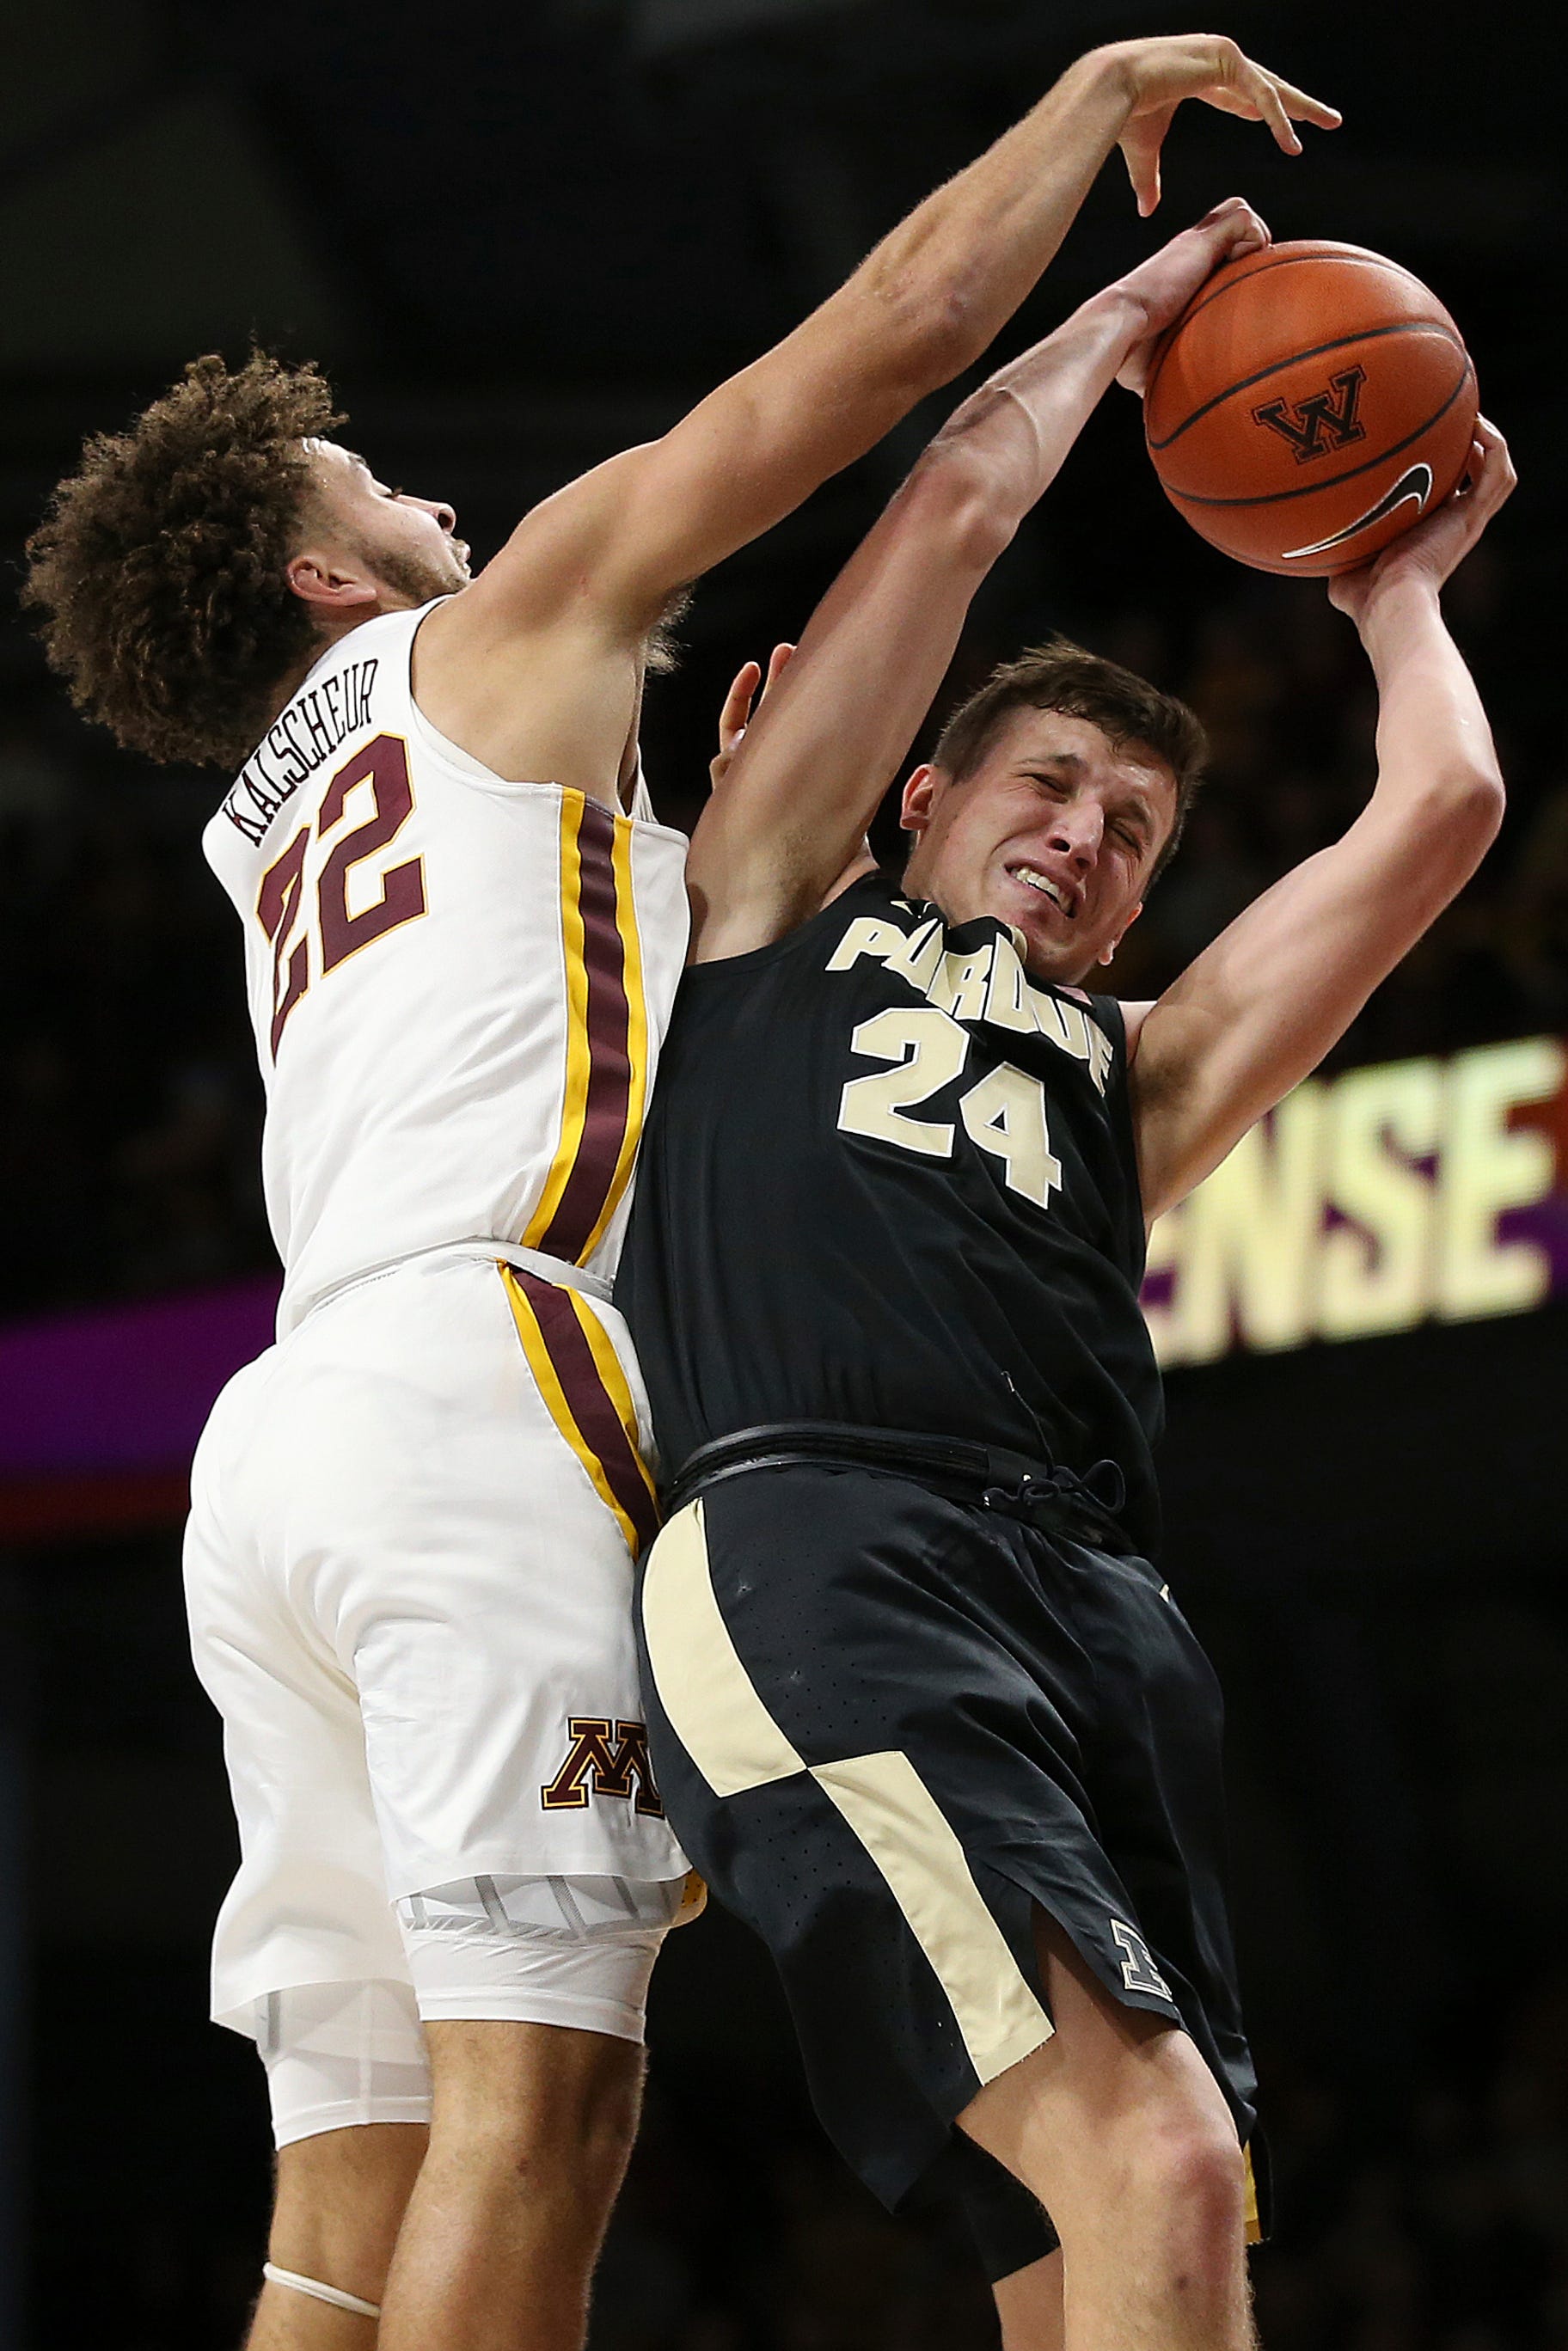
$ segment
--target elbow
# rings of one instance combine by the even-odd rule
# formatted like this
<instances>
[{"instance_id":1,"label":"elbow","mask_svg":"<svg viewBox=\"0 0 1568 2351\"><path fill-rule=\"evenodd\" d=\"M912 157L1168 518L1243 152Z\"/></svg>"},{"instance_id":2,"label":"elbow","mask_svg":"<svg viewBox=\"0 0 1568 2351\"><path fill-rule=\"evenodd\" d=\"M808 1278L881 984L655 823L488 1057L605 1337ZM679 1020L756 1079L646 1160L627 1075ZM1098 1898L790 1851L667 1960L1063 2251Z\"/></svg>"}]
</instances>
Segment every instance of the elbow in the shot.
<instances>
[{"instance_id":1,"label":"elbow","mask_svg":"<svg viewBox=\"0 0 1568 2351\"><path fill-rule=\"evenodd\" d=\"M988 350L995 325L974 298L968 272L963 283L951 284L928 303L925 331L925 363L932 371L932 389L946 385L979 361Z\"/></svg>"},{"instance_id":2,"label":"elbow","mask_svg":"<svg viewBox=\"0 0 1568 2351\"><path fill-rule=\"evenodd\" d=\"M1466 765L1437 778L1428 794L1425 831L1448 868L1452 891L1461 888L1477 870L1500 834L1507 799L1501 775L1494 764Z\"/></svg>"},{"instance_id":3,"label":"elbow","mask_svg":"<svg viewBox=\"0 0 1568 2351\"><path fill-rule=\"evenodd\" d=\"M912 263L873 282L882 317L882 329L895 371L909 396L918 399L946 385L985 354L995 322L986 319L975 298L974 269L967 256L961 272L944 273L921 267L919 256Z\"/></svg>"},{"instance_id":4,"label":"elbow","mask_svg":"<svg viewBox=\"0 0 1568 2351\"><path fill-rule=\"evenodd\" d=\"M1490 762L1468 768L1449 782L1449 796L1455 827L1473 845L1478 864L1498 838L1507 804L1503 778L1497 766Z\"/></svg>"},{"instance_id":5,"label":"elbow","mask_svg":"<svg viewBox=\"0 0 1568 2351\"><path fill-rule=\"evenodd\" d=\"M1005 469L991 462L964 436L940 437L927 448L904 487L925 538L942 547L950 561L981 577L990 569L1015 537L1023 509L1019 497L1009 490Z\"/></svg>"}]
</instances>

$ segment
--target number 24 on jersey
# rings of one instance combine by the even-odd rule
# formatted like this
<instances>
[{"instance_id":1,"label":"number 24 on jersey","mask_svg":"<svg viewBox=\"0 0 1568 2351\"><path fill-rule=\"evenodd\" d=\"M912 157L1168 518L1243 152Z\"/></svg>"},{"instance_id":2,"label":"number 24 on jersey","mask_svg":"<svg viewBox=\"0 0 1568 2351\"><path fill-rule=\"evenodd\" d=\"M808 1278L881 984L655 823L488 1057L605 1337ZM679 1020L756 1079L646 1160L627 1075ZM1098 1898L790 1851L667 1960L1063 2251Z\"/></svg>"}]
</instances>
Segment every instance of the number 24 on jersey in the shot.
<instances>
[{"instance_id":1,"label":"number 24 on jersey","mask_svg":"<svg viewBox=\"0 0 1568 2351\"><path fill-rule=\"evenodd\" d=\"M962 1076L971 1042L964 1028L946 1012L925 1006L886 1009L860 1023L852 1033L852 1048L857 1054L896 1066L847 1081L842 1089L838 1123L840 1131L889 1143L918 1155L949 1161L956 1132L954 1123L910 1115ZM999 1162L1007 1186L1043 1210L1061 1184L1061 1165L1051 1148L1044 1089L1038 1078L1001 1062L959 1097L956 1114L974 1144Z\"/></svg>"}]
</instances>

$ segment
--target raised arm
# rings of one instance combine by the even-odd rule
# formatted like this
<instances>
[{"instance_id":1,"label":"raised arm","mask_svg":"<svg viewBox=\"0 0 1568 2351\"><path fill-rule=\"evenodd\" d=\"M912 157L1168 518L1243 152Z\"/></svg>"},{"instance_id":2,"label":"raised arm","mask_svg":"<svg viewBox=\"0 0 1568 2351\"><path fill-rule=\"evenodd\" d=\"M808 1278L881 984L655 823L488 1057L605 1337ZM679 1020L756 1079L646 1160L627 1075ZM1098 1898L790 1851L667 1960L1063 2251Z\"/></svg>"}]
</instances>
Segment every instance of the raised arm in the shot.
<instances>
[{"instance_id":1,"label":"raised arm","mask_svg":"<svg viewBox=\"0 0 1568 2351\"><path fill-rule=\"evenodd\" d=\"M827 302L774 349L711 394L659 441L622 454L534 508L476 582L437 612L422 633L420 698L438 725L449 725L471 748L491 746L521 693L530 711L529 755L574 782L603 767L604 743L634 706L635 678L608 695L601 674L585 690L583 661L638 648L674 592L791 511L821 482L870 448L921 399L977 359L1050 262L1106 156L1121 141L1144 209L1157 198L1157 149L1175 109L1188 97L1268 124L1281 147L1299 151L1293 120L1332 126L1334 112L1247 59L1232 41L1197 35L1116 44L1081 58L1020 123L895 228Z\"/></svg>"},{"instance_id":2,"label":"raised arm","mask_svg":"<svg viewBox=\"0 0 1568 2351\"><path fill-rule=\"evenodd\" d=\"M722 959L781 935L814 910L851 858L942 681L976 590L1057 472L1099 399L1118 373L1136 373L1142 354L1221 261L1257 247L1268 234L1245 203L1233 199L1075 313L1047 340L997 373L955 412L812 615L798 649L772 686L696 827L688 864L695 960Z\"/></svg>"},{"instance_id":3,"label":"raised arm","mask_svg":"<svg viewBox=\"0 0 1568 2351\"><path fill-rule=\"evenodd\" d=\"M1469 486L1366 568L1330 583L1332 600L1356 622L1379 692L1376 785L1367 807L1342 839L1288 873L1234 921L1155 1005L1134 1012L1134 1101L1145 1209L1151 1219L1173 1205L1216 1166L1246 1131L1321 1061L1365 1002L1476 870L1500 826L1505 794L1487 719L1472 680L1440 616L1439 590L1513 487L1513 473L1502 438L1482 421L1472 453Z\"/></svg>"}]
</instances>

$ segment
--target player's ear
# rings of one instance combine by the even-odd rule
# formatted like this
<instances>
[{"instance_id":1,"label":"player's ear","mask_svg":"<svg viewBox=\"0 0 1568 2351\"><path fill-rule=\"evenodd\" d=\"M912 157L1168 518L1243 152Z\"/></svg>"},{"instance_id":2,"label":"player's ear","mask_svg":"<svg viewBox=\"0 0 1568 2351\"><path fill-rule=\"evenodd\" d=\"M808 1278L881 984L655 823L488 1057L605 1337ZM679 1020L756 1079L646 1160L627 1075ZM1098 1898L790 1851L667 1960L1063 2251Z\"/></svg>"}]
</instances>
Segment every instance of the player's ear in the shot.
<instances>
[{"instance_id":1,"label":"player's ear","mask_svg":"<svg viewBox=\"0 0 1568 2351\"><path fill-rule=\"evenodd\" d=\"M291 559L285 569L290 591L325 616L353 611L379 602L379 590L368 573L333 559L324 552L306 550Z\"/></svg>"},{"instance_id":2,"label":"player's ear","mask_svg":"<svg viewBox=\"0 0 1568 2351\"><path fill-rule=\"evenodd\" d=\"M903 831L918 836L923 833L930 820L940 779L939 771L927 762L915 769L904 785L902 799L900 821Z\"/></svg>"},{"instance_id":3,"label":"player's ear","mask_svg":"<svg viewBox=\"0 0 1568 2351\"><path fill-rule=\"evenodd\" d=\"M1103 966L1110 966L1124 936L1144 910L1141 900L1133 907L1114 937L1101 953L1098 961Z\"/></svg>"}]
</instances>

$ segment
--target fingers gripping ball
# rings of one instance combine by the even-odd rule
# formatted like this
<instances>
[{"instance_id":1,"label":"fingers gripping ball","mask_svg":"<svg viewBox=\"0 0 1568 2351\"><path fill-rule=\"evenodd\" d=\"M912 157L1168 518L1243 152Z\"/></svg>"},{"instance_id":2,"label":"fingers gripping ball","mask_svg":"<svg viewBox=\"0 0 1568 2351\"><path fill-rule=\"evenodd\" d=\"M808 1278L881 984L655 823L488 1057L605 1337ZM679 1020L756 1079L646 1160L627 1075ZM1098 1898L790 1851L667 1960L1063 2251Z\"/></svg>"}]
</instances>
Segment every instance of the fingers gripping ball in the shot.
<instances>
[{"instance_id":1,"label":"fingers gripping ball","mask_svg":"<svg viewBox=\"0 0 1568 2351\"><path fill-rule=\"evenodd\" d=\"M1222 266L1201 290L1160 346L1145 395L1147 448L1166 495L1203 538L1246 564L1279 574L1329 575L1359 566L1453 492L1467 465L1478 410L1475 374L1456 325L1433 294L1396 264L1357 247L1322 240L1279 244Z\"/></svg>"}]
</instances>

